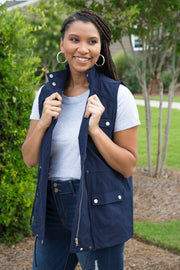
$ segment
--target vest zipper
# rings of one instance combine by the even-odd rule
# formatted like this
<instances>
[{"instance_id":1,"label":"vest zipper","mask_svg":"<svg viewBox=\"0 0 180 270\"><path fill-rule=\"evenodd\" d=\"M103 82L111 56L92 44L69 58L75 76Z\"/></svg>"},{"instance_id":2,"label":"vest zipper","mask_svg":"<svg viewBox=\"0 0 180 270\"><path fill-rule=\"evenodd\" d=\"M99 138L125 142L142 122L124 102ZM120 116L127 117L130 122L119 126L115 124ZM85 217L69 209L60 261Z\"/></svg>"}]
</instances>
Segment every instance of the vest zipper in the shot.
<instances>
[{"instance_id":1,"label":"vest zipper","mask_svg":"<svg viewBox=\"0 0 180 270\"><path fill-rule=\"evenodd\" d=\"M79 207L79 211L78 209L79 214L77 228L75 238L75 240L76 248L79 244L78 238L79 232L80 222L81 216L81 212L83 197L84 183L84 168L83 166L82 174L83 178L82 176L82 187L80 200Z\"/></svg>"}]
</instances>

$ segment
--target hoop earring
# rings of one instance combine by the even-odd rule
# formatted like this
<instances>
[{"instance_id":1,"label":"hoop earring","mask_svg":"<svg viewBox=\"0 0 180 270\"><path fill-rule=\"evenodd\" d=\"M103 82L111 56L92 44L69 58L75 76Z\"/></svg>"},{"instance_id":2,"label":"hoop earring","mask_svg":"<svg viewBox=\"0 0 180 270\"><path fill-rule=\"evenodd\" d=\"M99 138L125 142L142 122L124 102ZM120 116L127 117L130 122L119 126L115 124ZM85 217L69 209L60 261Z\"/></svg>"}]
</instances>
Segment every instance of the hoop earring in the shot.
<instances>
[{"instance_id":1,"label":"hoop earring","mask_svg":"<svg viewBox=\"0 0 180 270\"><path fill-rule=\"evenodd\" d=\"M102 63L100 65L96 63L95 65L98 67L100 67L104 65L105 63L105 58L101 53L100 55L102 58ZM98 60L99 60L99 59L98 58Z\"/></svg>"},{"instance_id":2,"label":"hoop earring","mask_svg":"<svg viewBox=\"0 0 180 270\"><path fill-rule=\"evenodd\" d=\"M63 64L67 62L67 59L65 59L62 63L59 59L59 55L63 54L60 50L57 54L57 62L61 64Z\"/></svg>"}]
</instances>

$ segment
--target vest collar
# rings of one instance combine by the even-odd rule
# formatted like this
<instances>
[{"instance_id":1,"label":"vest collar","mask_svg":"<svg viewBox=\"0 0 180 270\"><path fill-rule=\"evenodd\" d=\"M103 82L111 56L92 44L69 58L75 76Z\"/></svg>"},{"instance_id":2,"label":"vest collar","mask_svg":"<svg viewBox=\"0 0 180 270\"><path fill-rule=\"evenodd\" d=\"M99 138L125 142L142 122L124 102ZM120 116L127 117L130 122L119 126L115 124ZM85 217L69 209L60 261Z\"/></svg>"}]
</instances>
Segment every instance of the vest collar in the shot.
<instances>
[{"instance_id":1,"label":"vest collar","mask_svg":"<svg viewBox=\"0 0 180 270\"><path fill-rule=\"evenodd\" d=\"M56 91L58 91L61 95L66 81L68 78L70 74L70 72L69 65L66 65L66 68L63 70L50 73L47 74L47 75L49 82ZM98 82L97 77L99 76L99 72L96 69L94 65L92 68L85 73L88 81L89 87L89 89L93 90ZM56 90L57 89L59 90Z\"/></svg>"}]
</instances>

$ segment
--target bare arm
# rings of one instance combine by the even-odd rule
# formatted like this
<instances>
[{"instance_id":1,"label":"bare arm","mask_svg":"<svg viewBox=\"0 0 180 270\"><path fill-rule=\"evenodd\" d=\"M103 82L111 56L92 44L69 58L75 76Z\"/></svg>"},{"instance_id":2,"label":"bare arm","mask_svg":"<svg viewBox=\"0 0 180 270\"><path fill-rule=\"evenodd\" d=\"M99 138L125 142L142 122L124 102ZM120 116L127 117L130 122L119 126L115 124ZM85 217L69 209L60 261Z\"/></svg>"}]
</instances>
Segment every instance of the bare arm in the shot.
<instances>
[{"instance_id":1,"label":"bare arm","mask_svg":"<svg viewBox=\"0 0 180 270\"><path fill-rule=\"evenodd\" d=\"M52 120L52 117L56 118L60 115L61 109L62 98L61 97L58 93L54 93L45 100L43 107L43 111L40 120L31 120L31 121L27 136L23 145L22 146L22 153L25 164L30 168L38 164L39 160L39 155L41 143L44 135L47 129L50 125Z\"/></svg>"},{"instance_id":2,"label":"bare arm","mask_svg":"<svg viewBox=\"0 0 180 270\"><path fill-rule=\"evenodd\" d=\"M125 130L114 133L113 141L107 136L99 126L99 121L103 112L104 112L104 108L100 102L100 101L96 95L90 97L88 103L85 116L88 117L90 116L89 129L89 134L93 140L98 150L109 165L115 170L121 173L125 177L129 177L134 173L138 159L137 145L138 139L138 126Z\"/></svg>"}]
</instances>

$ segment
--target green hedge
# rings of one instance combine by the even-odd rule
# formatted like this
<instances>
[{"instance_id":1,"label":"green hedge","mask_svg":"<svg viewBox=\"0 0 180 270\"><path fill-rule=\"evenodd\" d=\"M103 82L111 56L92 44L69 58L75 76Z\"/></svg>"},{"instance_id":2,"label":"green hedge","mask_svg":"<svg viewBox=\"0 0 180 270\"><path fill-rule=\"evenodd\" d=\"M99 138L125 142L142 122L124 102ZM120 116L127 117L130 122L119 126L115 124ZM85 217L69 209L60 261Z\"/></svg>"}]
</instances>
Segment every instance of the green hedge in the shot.
<instances>
[{"instance_id":1,"label":"green hedge","mask_svg":"<svg viewBox=\"0 0 180 270\"><path fill-rule=\"evenodd\" d=\"M119 80L123 81L126 85L131 91L133 93L140 93L142 92L136 76L135 68L134 69L132 68L130 64L127 60L125 55L123 51L120 51L115 55L113 59L116 67L119 79ZM130 59L130 62L135 66L135 65L132 58L129 55Z\"/></svg>"},{"instance_id":2,"label":"green hedge","mask_svg":"<svg viewBox=\"0 0 180 270\"><path fill-rule=\"evenodd\" d=\"M33 30L31 26L25 22L24 16L17 9L12 12L8 12L2 5L0 8L0 103L1 107L0 114L0 199L0 225L1 241L5 241L11 243L26 234L30 232L29 220L32 207L36 177L36 169L29 170L25 165L22 158L21 150L21 146L26 136L29 123L29 117L33 100L35 95L35 91L39 85L40 77L34 76L39 66L40 59L34 56L32 49L36 41L31 35Z\"/></svg>"}]
</instances>

